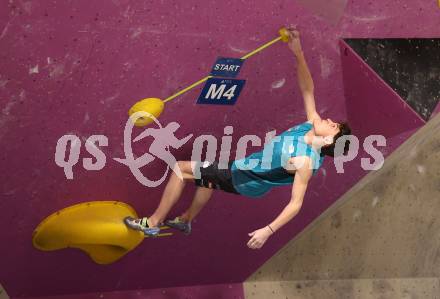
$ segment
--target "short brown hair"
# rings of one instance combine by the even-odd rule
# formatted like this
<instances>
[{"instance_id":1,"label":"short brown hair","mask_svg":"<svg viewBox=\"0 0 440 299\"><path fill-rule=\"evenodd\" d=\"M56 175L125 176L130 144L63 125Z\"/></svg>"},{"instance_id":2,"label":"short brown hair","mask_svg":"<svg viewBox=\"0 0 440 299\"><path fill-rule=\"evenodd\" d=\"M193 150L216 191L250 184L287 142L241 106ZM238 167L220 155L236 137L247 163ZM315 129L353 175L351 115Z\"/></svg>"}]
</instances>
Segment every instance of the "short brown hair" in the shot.
<instances>
[{"instance_id":1,"label":"short brown hair","mask_svg":"<svg viewBox=\"0 0 440 299\"><path fill-rule=\"evenodd\" d=\"M341 137L345 135L349 135L351 134L351 130L347 122L343 122L339 124L339 132L334 136L333 143L329 145L321 147L321 155L325 155L329 156L334 157L335 146L337 141L339 137ZM346 140L344 146L343 154L345 155L347 152L349 148L350 142L349 140Z\"/></svg>"}]
</instances>

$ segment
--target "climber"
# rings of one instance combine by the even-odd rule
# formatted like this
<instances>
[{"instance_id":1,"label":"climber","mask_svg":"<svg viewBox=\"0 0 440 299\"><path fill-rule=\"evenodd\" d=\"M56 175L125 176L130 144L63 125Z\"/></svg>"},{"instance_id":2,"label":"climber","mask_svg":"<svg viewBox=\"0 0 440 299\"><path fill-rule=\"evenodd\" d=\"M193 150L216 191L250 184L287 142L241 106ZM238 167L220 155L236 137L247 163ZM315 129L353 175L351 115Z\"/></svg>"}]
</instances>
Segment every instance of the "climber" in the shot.
<instances>
[{"instance_id":1,"label":"climber","mask_svg":"<svg viewBox=\"0 0 440 299\"><path fill-rule=\"evenodd\" d=\"M183 175L182 179L177 176L177 171L173 172L164 190L159 206L151 216L137 219L129 218L124 219L125 224L130 228L143 231L146 235L155 236L160 232L159 226L163 224L179 230L188 235L191 231L191 222L209 200L214 190L221 190L235 194L251 197L260 197L269 192L272 187L284 185L292 185L291 199L281 213L270 223L261 228L254 231L249 234L250 239L246 246L252 249L261 248L270 236L293 218L300 210L309 181L321 166L326 155L334 157L336 153L343 154L347 152L349 145L349 141L343 142L341 149L335 150L338 138L344 135L350 135L351 131L347 123L321 118L316 111L314 95L314 84L302 50L299 32L293 28L289 28L289 39L288 46L293 52L297 62L297 78L304 102L307 121L293 127L277 136L265 145L263 150L252 154L245 158L229 162L228 168L222 169L217 162L178 161L175 165ZM173 219L165 219L170 210L179 199L187 181L193 181L198 187L191 205L183 214ZM252 168L247 166L256 161L262 161ZM269 147L271 155L267 160L267 151Z\"/></svg>"}]
</instances>

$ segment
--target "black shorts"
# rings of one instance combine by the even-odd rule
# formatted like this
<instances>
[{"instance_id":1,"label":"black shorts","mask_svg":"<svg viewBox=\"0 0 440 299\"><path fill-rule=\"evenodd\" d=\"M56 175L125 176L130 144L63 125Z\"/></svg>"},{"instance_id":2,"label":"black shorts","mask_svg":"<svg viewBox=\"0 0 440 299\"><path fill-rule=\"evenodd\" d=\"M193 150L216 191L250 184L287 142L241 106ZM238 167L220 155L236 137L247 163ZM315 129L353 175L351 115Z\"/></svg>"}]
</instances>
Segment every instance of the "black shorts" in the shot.
<instances>
[{"instance_id":1,"label":"black shorts","mask_svg":"<svg viewBox=\"0 0 440 299\"><path fill-rule=\"evenodd\" d=\"M195 179L196 186L214 189L222 190L230 193L239 194L234 187L232 181L231 169L232 161L228 163L228 169L218 169L218 162L201 162L196 164L196 168L200 168L200 179Z\"/></svg>"}]
</instances>

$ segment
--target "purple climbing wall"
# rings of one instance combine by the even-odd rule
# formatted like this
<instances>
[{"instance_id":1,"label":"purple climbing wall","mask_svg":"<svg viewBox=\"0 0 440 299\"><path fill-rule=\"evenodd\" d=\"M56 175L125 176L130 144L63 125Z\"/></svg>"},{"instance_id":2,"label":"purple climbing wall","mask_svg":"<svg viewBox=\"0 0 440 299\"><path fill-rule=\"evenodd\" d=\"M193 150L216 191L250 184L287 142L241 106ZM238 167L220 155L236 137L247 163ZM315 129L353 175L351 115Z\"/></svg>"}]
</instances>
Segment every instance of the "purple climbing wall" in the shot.
<instances>
[{"instance_id":1,"label":"purple climbing wall","mask_svg":"<svg viewBox=\"0 0 440 299\"><path fill-rule=\"evenodd\" d=\"M260 201L216 192L206 209L194 223L194 234L167 239L147 240L116 264L105 266L94 265L83 253L73 249L54 252L40 252L31 246L32 231L43 218L60 209L79 202L98 200L119 200L130 204L141 214L150 214L157 204L164 186L146 188L139 184L128 169L111 158L123 158L123 131L129 107L139 99L147 97L165 98L206 75L217 56L239 57L277 36L278 28L286 24L296 24L302 31L304 49L314 78L318 111L324 116L337 119L346 119L345 91L357 86L366 87L364 75L343 81L343 65L352 70L361 66L360 62L348 61L339 53L340 38L381 37L438 37L440 9L435 1L348 1L321 2L334 14L326 16L293 0L243 2L231 1L143 1L125 0L99 1L39 1L11 0L0 2L0 109L1 175L0 208L3 212L0 222L0 282L12 297L105 292L219 283L224 284L242 281L328 207L364 174L358 158L350 163L350 169L343 175L335 176L335 168L329 159L311 184L303 209L295 219L271 238L260 251L252 251L246 247L247 233L264 226L278 214L289 199L290 188L279 188ZM195 89L168 104L160 121L165 124L176 120L181 126L177 136L212 134L220 138L226 125L234 125L234 145L243 134L256 134L262 137L274 128L280 131L304 120L302 101L296 83L294 58L285 44L279 43L246 61L240 76L248 81L235 107L199 106L194 103L201 89ZM106 167L98 171L84 171L82 159L91 156L81 149L81 159L73 169L74 180L66 180L63 170L54 163L55 147L58 139L65 134L77 135L83 144L91 134L104 134L110 142L103 150L107 157ZM393 132L393 137L383 152L387 154L398 145L420 124L395 95L381 97L391 114L405 125L406 131ZM159 178L166 165L154 161L142 171L151 178ZM194 189L190 185L171 216L181 211L189 202ZM173 152L178 159L189 159L192 148L189 144ZM148 141L135 147L138 156L147 151ZM384 88L379 86L369 97L379 95ZM355 99L351 98L347 109L356 108ZM369 114L355 114L368 123ZM344 5L343 15L336 9L335 5ZM386 121L373 129L385 129ZM379 79L373 84L384 85Z\"/></svg>"},{"instance_id":2,"label":"purple climbing wall","mask_svg":"<svg viewBox=\"0 0 440 299\"><path fill-rule=\"evenodd\" d=\"M390 87L342 40L340 44L342 56L342 63L346 102L347 112L347 118L352 129L358 138L364 138L370 135L379 134L389 138L409 130L419 127L424 124L424 120Z\"/></svg>"},{"instance_id":3,"label":"purple climbing wall","mask_svg":"<svg viewBox=\"0 0 440 299\"><path fill-rule=\"evenodd\" d=\"M340 20L344 13L345 8L348 0L297 0L297 3L314 13L314 15L320 18L324 19L332 24L337 24Z\"/></svg>"}]
</instances>

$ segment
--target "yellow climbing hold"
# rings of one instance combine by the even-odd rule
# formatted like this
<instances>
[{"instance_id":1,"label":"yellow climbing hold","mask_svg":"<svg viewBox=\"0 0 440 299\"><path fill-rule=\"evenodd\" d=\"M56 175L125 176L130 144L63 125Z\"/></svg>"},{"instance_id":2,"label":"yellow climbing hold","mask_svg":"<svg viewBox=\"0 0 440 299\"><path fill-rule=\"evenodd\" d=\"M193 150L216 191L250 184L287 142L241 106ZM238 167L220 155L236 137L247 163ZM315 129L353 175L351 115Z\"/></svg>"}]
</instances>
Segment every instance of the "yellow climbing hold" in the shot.
<instances>
[{"instance_id":1,"label":"yellow climbing hold","mask_svg":"<svg viewBox=\"0 0 440 299\"><path fill-rule=\"evenodd\" d=\"M145 126L153 122L154 120L151 115L157 119L163 111L164 107L164 103L161 99L157 98L147 98L137 102L131 107L129 111L129 115L134 123L135 126ZM135 119L134 120L133 116L137 112L145 112L148 114Z\"/></svg>"},{"instance_id":2,"label":"yellow climbing hold","mask_svg":"<svg viewBox=\"0 0 440 299\"><path fill-rule=\"evenodd\" d=\"M109 264L115 262L140 244L144 238L144 234L142 232L129 229L122 221L127 215L137 219L137 215L133 208L125 203L113 201L94 201L71 206L61 210L49 216L40 223L33 233L33 244L35 248L45 251L51 251L66 248L77 248L88 254L92 260L99 264Z\"/></svg>"},{"instance_id":3,"label":"yellow climbing hold","mask_svg":"<svg viewBox=\"0 0 440 299\"><path fill-rule=\"evenodd\" d=\"M281 35L281 40L284 42L288 42L289 40L290 35L288 29L284 27L279 30L280 37Z\"/></svg>"}]
</instances>

